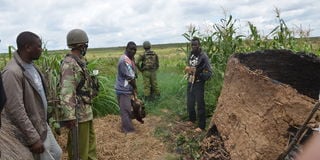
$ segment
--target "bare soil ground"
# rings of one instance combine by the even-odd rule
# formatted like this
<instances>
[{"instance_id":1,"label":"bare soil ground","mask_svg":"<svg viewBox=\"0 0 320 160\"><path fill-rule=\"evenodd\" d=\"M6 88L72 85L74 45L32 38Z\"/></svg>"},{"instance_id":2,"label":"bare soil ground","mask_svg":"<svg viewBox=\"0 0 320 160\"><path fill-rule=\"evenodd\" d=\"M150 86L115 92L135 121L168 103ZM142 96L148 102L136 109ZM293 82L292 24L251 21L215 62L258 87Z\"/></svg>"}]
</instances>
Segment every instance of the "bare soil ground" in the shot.
<instances>
[{"instance_id":1,"label":"bare soil ground","mask_svg":"<svg viewBox=\"0 0 320 160\"><path fill-rule=\"evenodd\" d=\"M154 136L154 132L156 125L160 120L158 117L148 116L144 119L146 123L141 124L137 121L133 119L134 126L136 129L136 133L125 134L120 131L120 116L116 115L109 115L102 118L95 119L94 122L97 144L97 149L98 159L103 160L129 160L144 160L142 159L154 160L167 159L165 158L171 154L167 150L165 144L158 139ZM67 159L66 142L67 144L67 130L63 129L61 135L57 137L59 143L62 147L64 152L63 159Z\"/></svg>"},{"instance_id":2,"label":"bare soil ground","mask_svg":"<svg viewBox=\"0 0 320 160\"><path fill-rule=\"evenodd\" d=\"M136 128L136 132L132 134L125 134L120 131L120 115L107 115L105 117L94 119L94 125L97 143L97 152L99 160L172 160L191 160L198 159L205 160L209 159L222 160L229 160L226 157L225 152L221 147L223 144L218 136L216 138L210 129L209 132L195 132L196 125L190 124L175 117L168 118L167 117L147 115L144 119L145 123L141 124L137 121L133 119L134 127ZM28 148L21 143L17 138L18 137L22 138L22 136L13 125L9 124L7 119L2 116L3 124L0 133L0 148L2 153L0 159L15 159L20 160L33 159L31 153ZM61 128L61 135L56 137L63 150L63 160L66 160L68 156L66 148L68 130L65 128ZM204 139L204 138L210 131L210 136ZM168 113L168 109L161 112ZM14 150L11 148L19 148L19 150Z\"/></svg>"}]
</instances>

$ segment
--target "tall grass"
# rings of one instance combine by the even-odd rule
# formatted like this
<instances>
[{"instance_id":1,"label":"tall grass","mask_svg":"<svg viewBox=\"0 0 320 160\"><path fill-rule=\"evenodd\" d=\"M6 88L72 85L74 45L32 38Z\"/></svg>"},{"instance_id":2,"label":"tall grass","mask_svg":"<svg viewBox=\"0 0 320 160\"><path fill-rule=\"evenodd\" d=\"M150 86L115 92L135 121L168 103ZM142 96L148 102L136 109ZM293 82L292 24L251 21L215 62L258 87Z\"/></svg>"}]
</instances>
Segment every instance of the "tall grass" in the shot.
<instances>
[{"instance_id":1,"label":"tall grass","mask_svg":"<svg viewBox=\"0 0 320 160\"><path fill-rule=\"evenodd\" d=\"M105 59L100 58L89 61L88 66L88 68L91 73L94 69L98 69L100 74L98 75L99 85L100 86L98 96L93 99L93 109L95 117L99 117L104 116L107 114L118 114L119 112L119 108L116 99L116 97L114 89L114 84L115 80L114 75L115 71L113 67L109 67L116 64L117 60L113 58L109 59Z\"/></svg>"}]
</instances>

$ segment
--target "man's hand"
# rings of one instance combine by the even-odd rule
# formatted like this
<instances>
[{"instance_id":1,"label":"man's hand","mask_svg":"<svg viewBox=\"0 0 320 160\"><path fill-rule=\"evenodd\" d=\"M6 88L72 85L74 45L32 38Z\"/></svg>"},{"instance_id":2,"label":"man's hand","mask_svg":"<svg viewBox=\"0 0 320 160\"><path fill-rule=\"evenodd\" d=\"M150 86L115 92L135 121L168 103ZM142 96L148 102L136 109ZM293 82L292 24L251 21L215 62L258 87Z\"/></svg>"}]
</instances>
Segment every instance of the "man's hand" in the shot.
<instances>
[{"instance_id":1,"label":"man's hand","mask_svg":"<svg viewBox=\"0 0 320 160\"><path fill-rule=\"evenodd\" d=\"M39 154L44 152L44 146L42 140L38 140L37 142L31 145L30 149L32 153L34 153Z\"/></svg>"},{"instance_id":2,"label":"man's hand","mask_svg":"<svg viewBox=\"0 0 320 160\"><path fill-rule=\"evenodd\" d=\"M137 96L138 94L136 88L133 92L133 98L134 100L138 99Z\"/></svg>"},{"instance_id":3,"label":"man's hand","mask_svg":"<svg viewBox=\"0 0 320 160\"><path fill-rule=\"evenodd\" d=\"M137 90L136 81L135 79L130 79L132 80L128 80L129 84L131 85L134 90Z\"/></svg>"},{"instance_id":4,"label":"man's hand","mask_svg":"<svg viewBox=\"0 0 320 160\"><path fill-rule=\"evenodd\" d=\"M184 70L186 72L184 73L193 74L196 70L196 68L195 67L187 66L186 66Z\"/></svg>"}]
</instances>

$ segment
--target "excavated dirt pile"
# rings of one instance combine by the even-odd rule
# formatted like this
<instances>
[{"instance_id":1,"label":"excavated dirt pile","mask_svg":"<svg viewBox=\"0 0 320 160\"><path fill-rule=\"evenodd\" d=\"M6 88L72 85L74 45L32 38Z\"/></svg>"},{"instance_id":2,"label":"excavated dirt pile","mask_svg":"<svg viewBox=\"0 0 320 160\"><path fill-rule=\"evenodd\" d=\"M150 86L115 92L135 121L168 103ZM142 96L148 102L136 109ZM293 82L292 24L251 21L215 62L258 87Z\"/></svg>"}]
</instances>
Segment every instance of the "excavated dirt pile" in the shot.
<instances>
[{"instance_id":1,"label":"excavated dirt pile","mask_svg":"<svg viewBox=\"0 0 320 160\"><path fill-rule=\"evenodd\" d=\"M218 102L217 107L211 121L211 129L216 127L224 143L224 147L232 160L267 160L276 159L286 148L288 144L288 129L294 126L301 126L307 118L314 106L318 98L320 85L320 60L315 56L311 54L293 53L287 50L268 50L245 54L235 54L231 56L228 62L225 74L223 87ZM319 117L317 112L308 125L309 128L316 124Z\"/></svg>"}]
</instances>

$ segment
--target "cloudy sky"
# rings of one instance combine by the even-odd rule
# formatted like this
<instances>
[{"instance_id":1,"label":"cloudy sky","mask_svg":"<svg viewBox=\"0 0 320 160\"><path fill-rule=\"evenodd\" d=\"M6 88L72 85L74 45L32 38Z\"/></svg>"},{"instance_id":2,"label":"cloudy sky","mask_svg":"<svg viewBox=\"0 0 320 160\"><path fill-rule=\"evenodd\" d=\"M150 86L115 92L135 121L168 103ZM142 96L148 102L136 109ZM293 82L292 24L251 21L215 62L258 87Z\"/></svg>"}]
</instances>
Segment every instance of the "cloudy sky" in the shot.
<instances>
[{"instance_id":1,"label":"cloudy sky","mask_svg":"<svg viewBox=\"0 0 320 160\"><path fill-rule=\"evenodd\" d=\"M275 8L279 8L281 12L281 16L290 28L301 28L305 30L311 30L310 36L320 36L320 15L319 11L320 5L320 0L0 0L0 53L6 52L8 45L16 46L15 41L17 35L21 32L26 30L34 32L41 36L46 45L49 50L66 48L66 42L65 37L68 31L74 28L79 28L83 29L88 33L89 39L89 47L93 48L100 47L125 46L128 41L135 41L139 46L145 40L150 40L152 44L157 44L179 42L186 42L182 34L186 32L189 25L192 24L202 29L206 28L214 23L219 23L220 19L225 17L225 13L230 14L237 20L238 32L243 33L247 33L248 28L247 23L249 21L255 25L262 34L266 34L277 25Z\"/></svg>"}]
</instances>

